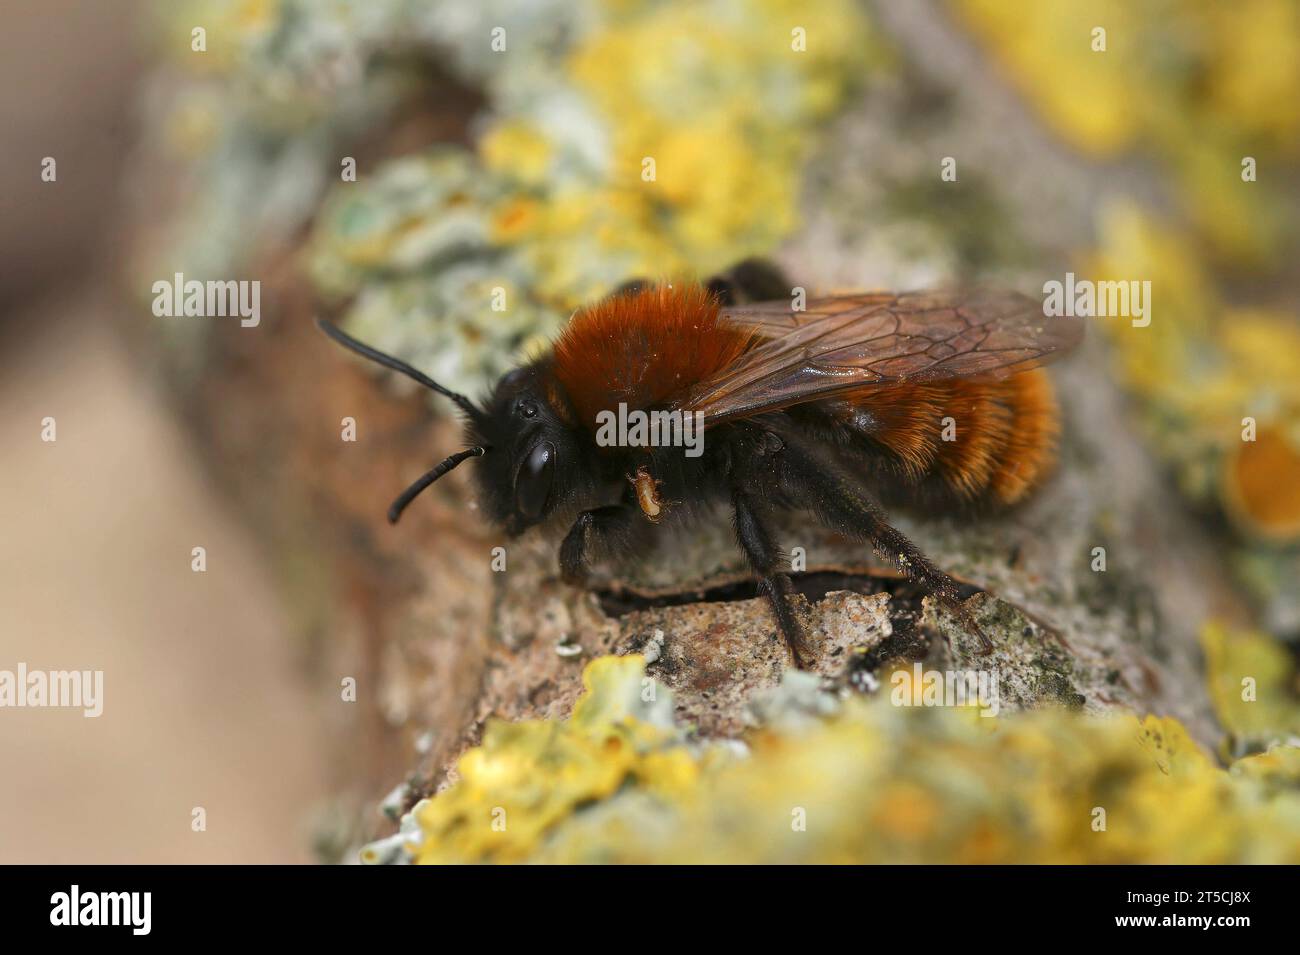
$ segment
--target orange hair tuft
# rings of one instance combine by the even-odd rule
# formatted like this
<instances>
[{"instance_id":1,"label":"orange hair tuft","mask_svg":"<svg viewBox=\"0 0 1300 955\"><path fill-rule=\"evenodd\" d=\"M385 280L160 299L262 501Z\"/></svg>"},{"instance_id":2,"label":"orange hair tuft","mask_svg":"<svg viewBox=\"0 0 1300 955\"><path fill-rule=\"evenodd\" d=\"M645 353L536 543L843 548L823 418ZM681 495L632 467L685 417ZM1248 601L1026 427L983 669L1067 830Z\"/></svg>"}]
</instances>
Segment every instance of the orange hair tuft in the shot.
<instances>
[{"instance_id":1,"label":"orange hair tuft","mask_svg":"<svg viewBox=\"0 0 1300 955\"><path fill-rule=\"evenodd\" d=\"M666 407L685 397L691 387L719 371L750 347L749 334L719 325L719 302L713 294L696 283L655 286L607 298L576 312L554 345L554 369L579 422L595 431L597 414L625 402L630 410L648 410Z\"/></svg>"}]
</instances>

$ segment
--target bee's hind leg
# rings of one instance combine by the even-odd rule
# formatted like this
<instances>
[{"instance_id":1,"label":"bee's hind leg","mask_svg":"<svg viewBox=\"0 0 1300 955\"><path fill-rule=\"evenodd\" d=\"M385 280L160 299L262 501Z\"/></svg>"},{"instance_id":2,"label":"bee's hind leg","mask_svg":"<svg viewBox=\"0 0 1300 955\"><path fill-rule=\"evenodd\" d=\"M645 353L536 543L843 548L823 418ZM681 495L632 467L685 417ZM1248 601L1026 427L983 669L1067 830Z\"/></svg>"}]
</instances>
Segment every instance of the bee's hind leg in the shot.
<instances>
[{"instance_id":1,"label":"bee's hind leg","mask_svg":"<svg viewBox=\"0 0 1300 955\"><path fill-rule=\"evenodd\" d=\"M759 505L748 492L737 486L732 489L732 500L736 538L758 579L761 588L769 598L780 632L786 643L796 668L805 670L807 646L802 629L789 599L792 589L790 578L784 571L785 560L761 516Z\"/></svg>"},{"instance_id":2,"label":"bee's hind leg","mask_svg":"<svg viewBox=\"0 0 1300 955\"><path fill-rule=\"evenodd\" d=\"M782 270L777 265L761 258L751 257L737 263L725 271L714 276L705 281L706 288L715 294L722 305L725 306L789 298L792 293L792 286ZM645 278L637 277L625 281L608 294L609 298L638 293L653 283Z\"/></svg>"},{"instance_id":3,"label":"bee's hind leg","mask_svg":"<svg viewBox=\"0 0 1300 955\"><path fill-rule=\"evenodd\" d=\"M878 507L862 493L855 481L834 462L819 454L796 436L785 434L787 449L782 452L781 473L791 492L829 528L870 544L881 557L891 562L954 615L967 631L979 639L982 653L990 653L994 646L961 600L959 586L954 579L940 570L903 534L885 521Z\"/></svg>"},{"instance_id":4,"label":"bee's hind leg","mask_svg":"<svg viewBox=\"0 0 1300 955\"><path fill-rule=\"evenodd\" d=\"M716 294L723 306L789 298L792 293L792 287L788 279L778 266L764 259L753 257L740 261L724 272L712 277L705 283L707 288Z\"/></svg>"}]
</instances>

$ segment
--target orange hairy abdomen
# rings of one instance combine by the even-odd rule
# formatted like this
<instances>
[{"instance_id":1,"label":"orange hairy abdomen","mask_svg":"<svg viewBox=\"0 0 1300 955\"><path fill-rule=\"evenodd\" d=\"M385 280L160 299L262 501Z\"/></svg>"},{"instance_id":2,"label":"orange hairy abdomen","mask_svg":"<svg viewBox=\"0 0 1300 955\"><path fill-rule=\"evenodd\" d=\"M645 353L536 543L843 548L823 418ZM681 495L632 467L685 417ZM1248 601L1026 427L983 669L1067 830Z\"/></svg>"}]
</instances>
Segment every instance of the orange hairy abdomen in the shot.
<instances>
[{"instance_id":1,"label":"orange hairy abdomen","mask_svg":"<svg viewBox=\"0 0 1300 955\"><path fill-rule=\"evenodd\" d=\"M579 422L594 431L599 411L615 411L619 403L626 403L629 410L663 408L680 400L696 383L711 377L739 357L750 344L750 335L718 324L719 306L716 297L699 285L686 283L675 286L659 286L606 299L576 312L554 347L554 371Z\"/></svg>"},{"instance_id":2,"label":"orange hairy abdomen","mask_svg":"<svg viewBox=\"0 0 1300 955\"><path fill-rule=\"evenodd\" d=\"M1060 418L1049 379L1042 369L1036 369L1004 378L945 379L868 388L849 396L846 404L871 441L895 460L906 478L917 482L934 477L959 497L1011 504L1021 499L1040 482L1053 465Z\"/></svg>"}]
</instances>

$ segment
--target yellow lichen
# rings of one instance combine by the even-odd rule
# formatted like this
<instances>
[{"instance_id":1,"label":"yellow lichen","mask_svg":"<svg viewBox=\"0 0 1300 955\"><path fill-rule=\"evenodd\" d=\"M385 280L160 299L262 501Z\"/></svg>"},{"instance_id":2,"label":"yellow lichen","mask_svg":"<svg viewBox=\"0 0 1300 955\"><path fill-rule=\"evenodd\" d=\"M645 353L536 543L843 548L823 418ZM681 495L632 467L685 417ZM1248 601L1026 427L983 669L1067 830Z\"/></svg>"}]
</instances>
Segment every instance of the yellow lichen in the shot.
<instances>
[{"instance_id":1,"label":"yellow lichen","mask_svg":"<svg viewBox=\"0 0 1300 955\"><path fill-rule=\"evenodd\" d=\"M1140 276L1151 283L1150 324L1135 328L1127 318L1096 318L1090 325L1113 343L1121 379L1146 412L1155 449L1174 464L1182 489L1193 498L1218 502L1245 532L1277 540L1294 540L1300 533L1300 513L1295 495L1300 482L1300 457L1292 449L1299 445L1292 423L1300 417L1300 329L1283 309L1225 306L1210 272L1192 242L1131 206L1110 206L1102 217L1101 246L1087 261L1089 278L1124 281ZM1256 434L1243 433L1250 422Z\"/></svg>"},{"instance_id":2,"label":"yellow lichen","mask_svg":"<svg viewBox=\"0 0 1300 955\"><path fill-rule=\"evenodd\" d=\"M1300 112L1294 108L1295 91L1300 88L1300 8L1291 0L1251 0L1233 5L1189 3L1173 0L1136 4L1118 0L1042 3L1035 0L952 0L952 5L1054 132L1082 154L1107 159L1131 153L1163 163L1191 220L1217 254L1241 264L1256 266L1273 262L1286 224L1271 187L1258 179L1243 187L1242 160L1248 156L1265 165L1293 162L1300 153Z\"/></svg>"},{"instance_id":3,"label":"yellow lichen","mask_svg":"<svg viewBox=\"0 0 1300 955\"><path fill-rule=\"evenodd\" d=\"M1220 721L1236 740L1256 746L1300 736L1300 688L1295 665L1285 648L1264 634L1234 631L1220 624L1210 624L1205 628L1202 639L1205 650L1211 698Z\"/></svg>"},{"instance_id":4,"label":"yellow lichen","mask_svg":"<svg viewBox=\"0 0 1300 955\"><path fill-rule=\"evenodd\" d=\"M643 657L599 658L584 671L585 693L568 721L489 722L481 745L467 752L458 763L458 782L450 789L429 802L418 819L428 837L418 856L421 862L481 860L499 862L521 861L538 849L542 837L587 804L607 799L628 782L669 798L695 786L699 763L679 744L681 735L654 700L645 700L640 680L644 666Z\"/></svg>"},{"instance_id":5,"label":"yellow lichen","mask_svg":"<svg viewBox=\"0 0 1300 955\"><path fill-rule=\"evenodd\" d=\"M341 319L349 330L422 367L432 367L447 386L470 391L509 368L534 341L552 334L573 311L632 278L711 275L748 256L769 253L796 228L804 167L817 148L819 132L880 59L861 11L849 0L669 0L659 3L588 1L566 10L553 43L541 44L534 30L511 32L511 54L488 74L462 63L492 95L492 107L476 122L474 149L445 147L380 163L355 182L340 182L318 216L306 254L314 284L329 300L352 301ZM374 16L388 30L410 32L422 19L404 5L381 3ZM324 16L321 39L338 36L338 17ZM276 80L296 77L309 97L312 74L292 71Z\"/></svg>"},{"instance_id":6,"label":"yellow lichen","mask_svg":"<svg viewBox=\"0 0 1300 955\"><path fill-rule=\"evenodd\" d=\"M547 201L528 211L527 228L515 228L520 213L513 195L494 211L495 239L515 246L537 275L537 294L571 309L608 289L611 270L621 277L716 271L747 255L768 251L796 226L800 173L813 144L815 128L844 98L854 75L865 70L870 51L865 22L852 3L836 0L791 4L773 0L715 0L709 3L618 4L607 21L580 36L563 61L563 76L576 95L595 112L608 147L595 163L564 161L579 145L539 128L529 117L504 117L485 134L478 149L486 167L521 189L541 189ZM804 31L799 50L792 33Z\"/></svg>"},{"instance_id":7,"label":"yellow lichen","mask_svg":"<svg viewBox=\"0 0 1300 955\"><path fill-rule=\"evenodd\" d=\"M417 858L424 862L536 861L543 862L1300 862L1300 750L1282 745L1224 770L1192 741L1177 721L1152 717L1092 718L1058 709L982 720L969 709L891 707L886 697L849 700L835 716L797 729L762 729L751 736L748 757L736 757L720 746L696 746L661 718L671 702L660 688L652 711L643 700L655 694L639 657L594 660L585 676L588 692L566 723L522 723L513 733L499 724L461 762L461 780L431 801L419 817L425 838Z\"/></svg>"}]
</instances>

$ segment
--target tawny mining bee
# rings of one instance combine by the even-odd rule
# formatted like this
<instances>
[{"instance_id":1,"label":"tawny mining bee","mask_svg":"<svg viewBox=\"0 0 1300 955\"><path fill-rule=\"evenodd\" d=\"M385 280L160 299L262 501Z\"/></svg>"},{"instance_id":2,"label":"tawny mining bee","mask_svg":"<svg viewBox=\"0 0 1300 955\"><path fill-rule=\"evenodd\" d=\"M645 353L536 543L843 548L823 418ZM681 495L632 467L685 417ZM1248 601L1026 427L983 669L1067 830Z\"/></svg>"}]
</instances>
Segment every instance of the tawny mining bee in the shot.
<instances>
[{"instance_id":1,"label":"tawny mining bee","mask_svg":"<svg viewBox=\"0 0 1300 955\"><path fill-rule=\"evenodd\" d=\"M482 406L322 322L322 330L345 347L414 379L455 402L464 414L469 447L439 463L397 498L387 515L393 523L418 493L470 457L480 457L476 478L488 517L513 535L552 519L573 521L558 554L564 579L580 583L591 557L621 549L654 524L696 516L704 503L729 503L737 540L768 599L796 666L804 665L801 626L790 604L791 583L768 523L774 509L803 508L826 526L867 543L940 601L988 646L988 641L958 597L958 586L883 518L880 501L1012 504L1039 483L1053 461L1059 419L1049 379L1038 366L1074 347L1083 334L1079 320L1045 317L1039 304L1017 293L986 291L855 294L808 300L802 310L793 307L789 286L773 267L750 260L705 285L630 283L608 297L575 313L548 353L504 375ZM598 421L620 405L637 412L687 415L702 422L707 435L692 457L678 445L598 442Z\"/></svg>"}]
</instances>

